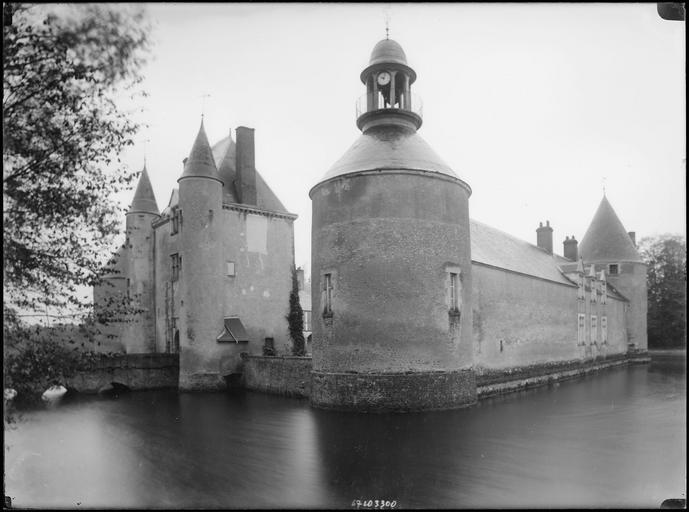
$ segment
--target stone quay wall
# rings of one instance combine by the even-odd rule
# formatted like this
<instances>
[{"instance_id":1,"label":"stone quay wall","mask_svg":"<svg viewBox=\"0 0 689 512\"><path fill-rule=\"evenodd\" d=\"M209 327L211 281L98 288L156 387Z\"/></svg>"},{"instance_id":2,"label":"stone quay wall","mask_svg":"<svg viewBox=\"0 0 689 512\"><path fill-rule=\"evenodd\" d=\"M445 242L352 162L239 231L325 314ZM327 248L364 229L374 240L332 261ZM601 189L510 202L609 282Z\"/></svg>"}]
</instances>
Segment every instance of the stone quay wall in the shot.
<instances>
[{"instance_id":1,"label":"stone quay wall","mask_svg":"<svg viewBox=\"0 0 689 512\"><path fill-rule=\"evenodd\" d=\"M496 371L485 371L475 375L463 374L444 377L452 380L475 379L478 399L545 385L574 378L594 372L626 364L647 363L651 361L646 352L641 352L606 357L605 359L551 363ZM242 384L246 389L285 396L307 397L316 402L320 400L320 393L334 392L340 387L321 384L318 393L312 394L312 379L324 379L328 381L334 378L344 379L345 384L351 384L362 376L357 374L320 375L316 372L312 374L312 362L310 357L273 357L253 356L244 354L244 371ZM384 408L378 408L369 403L364 395L343 397L342 401L347 403L349 410L373 411L379 412L392 411L412 411L421 409L416 402L425 398L433 403L432 393L424 374L406 374L378 375L372 380L378 387L386 385L405 388L405 392L397 394L408 398ZM429 403L422 408L429 411ZM464 403L466 399L455 400ZM443 408L439 403L437 409ZM463 382L460 388L466 387Z\"/></svg>"},{"instance_id":2,"label":"stone quay wall","mask_svg":"<svg viewBox=\"0 0 689 512\"><path fill-rule=\"evenodd\" d=\"M242 354L243 366L242 386L247 389L272 394L295 397L311 397L311 381L312 361L311 357L283 356L261 356Z\"/></svg>"},{"instance_id":3,"label":"stone quay wall","mask_svg":"<svg viewBox=\"0 0 689 512\"><path fill-rule=\"evenodd\" d=\"M128 354L102 355L89 366L70 379L67 379L66 386L79 392L86 393L96 393L102 388L113 382L123 384L133 390L140 390L166 388L177 388L179 376L179 354L164 354L152 353L150 354Z\"/></svg>"}]
</instances>

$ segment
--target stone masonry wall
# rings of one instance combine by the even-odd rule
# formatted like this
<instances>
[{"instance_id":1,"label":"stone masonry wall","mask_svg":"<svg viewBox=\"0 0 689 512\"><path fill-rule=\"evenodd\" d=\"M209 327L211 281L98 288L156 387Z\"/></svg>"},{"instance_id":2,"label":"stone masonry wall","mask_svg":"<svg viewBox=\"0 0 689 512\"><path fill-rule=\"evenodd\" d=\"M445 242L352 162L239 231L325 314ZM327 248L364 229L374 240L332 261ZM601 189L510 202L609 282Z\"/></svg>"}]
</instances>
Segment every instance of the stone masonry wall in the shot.
<instances>
[{"instance_id":1,"label":"stone masonry wall","mask_svg":"<svg viewBox=\"0 0 689 512\"><path fill-rule=\"evenodd\" d=\"M178 384L179 358L177 354L120 354L109 356L103 355L88 368L65 382L67 387L83 393L95 393L112 382L123 384L134 390L166 388L176 388Z\"/></svg>"},{"instance_id":2,"label":"stone masonry wall","mask_svg":"<svg viewBox=\"0 0 689 512\"><path fill-rule=\"evenodd\" d=\"M310 357L297 357L291 356L269 357L244 355L243 386L247 389L280 395L299 397L309 397L311 393L311 377L312 361Z\"/></svg>"}]
</instances>

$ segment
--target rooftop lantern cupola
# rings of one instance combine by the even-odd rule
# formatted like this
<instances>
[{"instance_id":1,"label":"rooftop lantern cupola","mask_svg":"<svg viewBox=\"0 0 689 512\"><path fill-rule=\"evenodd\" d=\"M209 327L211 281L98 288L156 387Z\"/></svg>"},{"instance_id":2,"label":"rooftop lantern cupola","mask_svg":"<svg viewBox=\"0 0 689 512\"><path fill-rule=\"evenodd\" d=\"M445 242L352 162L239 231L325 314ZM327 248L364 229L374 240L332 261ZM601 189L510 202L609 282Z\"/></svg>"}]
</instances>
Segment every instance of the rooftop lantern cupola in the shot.
<instances>
[{"instance_id":1,"label":"rooftop lantern cupola","mask_svg":"<svg viewBox=\"0 0 689 512\"><path fill-rule=\"evenodd\" d=\"M416 79L416 72L407 65L406 56L402 48L395 40L385 39L377 43L372 52L368 66L363 70L360 76L361 80L366 86L366 94L360 98L357 107L357 126L364 132L373 126L390 125L402 126L416 131L422 124L422 112L420 99L411 94L411 86Z\"/></svg>"}]
</instances>

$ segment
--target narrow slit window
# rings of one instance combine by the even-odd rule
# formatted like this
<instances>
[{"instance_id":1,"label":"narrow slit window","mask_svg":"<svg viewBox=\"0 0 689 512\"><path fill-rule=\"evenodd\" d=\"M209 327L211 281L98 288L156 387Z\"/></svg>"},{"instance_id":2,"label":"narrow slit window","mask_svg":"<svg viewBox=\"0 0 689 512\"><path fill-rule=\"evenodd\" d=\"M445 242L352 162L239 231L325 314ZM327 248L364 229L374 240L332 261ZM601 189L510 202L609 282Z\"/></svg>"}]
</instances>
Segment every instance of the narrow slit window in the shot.
<instances>
[{"instance_id":1,"label":"narrow slit window","mask_svg":"<svg viewBox=\"0 0 689 512\"><path fill-rule=\"evenodd\" d=\"M171 281L175 282L179 280L179 277L181 265L181 259L178 253L171 255Z\"/></svg>"},{"instance_id":2,"label":"narrow slit window","mask_svg":"<svg viewBox=\"0 0 689 512\"><path fill-rule=\"evenodd\" d=\"M592 314L591 319L591 341L593 342L597 342L597 316Z\"/></svg>"},{"instance_id":3,"label":"narrow slit window","mask_svg":"<svg viewBox=\"0 0 689 512\"><path fill-rule=\"evenodd\" d=\"M332 295L333 291L332 278L332 274L328 273L323 275L323 313L326 314L332 313Z\"/></svg>"},{"instance_id":4,"label":"narrow slit window","mask_svg":"<svg viewBox=\"0 0 689 512\"><path fill-rule=\"evenodd\" d=\"M460 294L459 285L459 277L458 273L452 272L449 274L450 278L449 288L450 294L450 302L449 306L451 312L458 312L460 303L459 302L459 292Z\"/></svg>"}]
</instances>

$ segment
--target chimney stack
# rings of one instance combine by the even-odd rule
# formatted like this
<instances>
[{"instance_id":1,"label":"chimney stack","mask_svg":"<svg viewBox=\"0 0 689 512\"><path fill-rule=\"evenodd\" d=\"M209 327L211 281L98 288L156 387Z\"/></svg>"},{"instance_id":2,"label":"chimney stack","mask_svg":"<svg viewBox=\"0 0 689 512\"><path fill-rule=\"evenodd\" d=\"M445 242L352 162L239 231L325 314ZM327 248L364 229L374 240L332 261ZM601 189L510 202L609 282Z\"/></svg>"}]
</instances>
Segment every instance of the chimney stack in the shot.
<instances>
[{"instance_id":1,"label":"chimney stack","mask_svg":"<svg viewBox=\"0 0 689 512\"><path fill-rule=\"evenodd\" d=\"M570 237L567 237L563 243L563 254L565 258L575 261L578 259L578 242L574 236Z\"/></svg>"},{"instance_id":2,"label":"chimney stack","mask_svg":"<svg viewBox=\"0 0 689 512\"><path fill-rule=\"evenodd\" d=\"M628 234L635 247L636 247L636 235L634 231L629 231Z\"/></svg>"},{"instance_id":3,"label":"chimney stack","mask_svg":"<svg viewBox=\"0 0 689 512\"><path fill-rule=\"evenodd\" d=\"M543 226L542 221L536 231L537 233L537 246L545 250L550 254L554 253L553 252L553 230L550 226L549 221L546 221L546 226Z\"/></svg>"},{"instance_id":4,"label":"chimney stack","mask_svg":"<svg viewBox=\"0 0 689 512\"><path fill-rule=\"evenodd\" d=\"M254 133L254 129L241 126L236 129L236 166L237 178L236 189L239 196L239 202L243 204L252 205L257 205L256 181L255 158Z\"/></svg>"},{"instance_id":5,"label":"chimney stack","mask_svg":"<svg viewBox=\"0 0 689 512\"><path fill-rule=\"evenodd\" d=\"M300 267L296 269L297 276L298 288L299 291L304 290L304 269Z\"/></svg>"}]
</instances>

